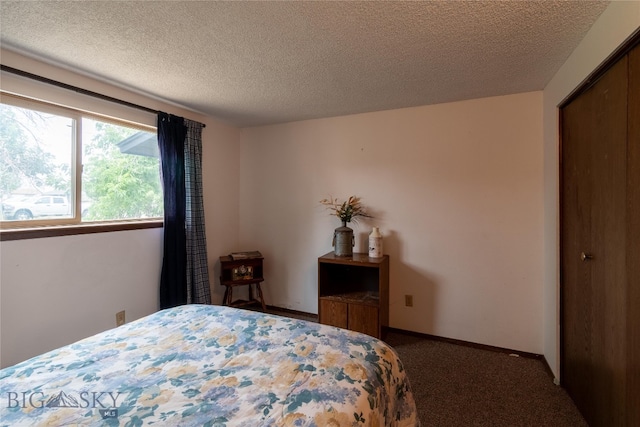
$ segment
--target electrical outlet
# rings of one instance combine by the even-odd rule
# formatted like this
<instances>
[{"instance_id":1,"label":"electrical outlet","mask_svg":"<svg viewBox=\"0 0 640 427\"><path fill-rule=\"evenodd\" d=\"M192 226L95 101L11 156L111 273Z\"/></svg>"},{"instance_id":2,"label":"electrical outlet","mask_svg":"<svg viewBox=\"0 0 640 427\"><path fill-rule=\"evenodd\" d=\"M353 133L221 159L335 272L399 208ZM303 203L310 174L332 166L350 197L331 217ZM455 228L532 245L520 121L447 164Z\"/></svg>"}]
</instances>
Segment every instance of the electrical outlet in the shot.
<instances>
[{"instance_id":1,"label":"electrical outlet","mask_svg":"<svg viewBox=\"0 0 640 427\"><path fill-rule=\"evenodd\" d=\"M405 295L405 306L409 307L413 307L413 296L411 295Z\"/></svg>"},{"instance_id":2,"label":"electrical outlet","mask_svg":"<svg viewBox=\"0 0 640 427\"><path fill-rule=\"evenodd\" d=\"M124 324L125 322L125 312L124 310L117 313L116 314L116 326L120 326Z\"/></svg>"}]
</instances>

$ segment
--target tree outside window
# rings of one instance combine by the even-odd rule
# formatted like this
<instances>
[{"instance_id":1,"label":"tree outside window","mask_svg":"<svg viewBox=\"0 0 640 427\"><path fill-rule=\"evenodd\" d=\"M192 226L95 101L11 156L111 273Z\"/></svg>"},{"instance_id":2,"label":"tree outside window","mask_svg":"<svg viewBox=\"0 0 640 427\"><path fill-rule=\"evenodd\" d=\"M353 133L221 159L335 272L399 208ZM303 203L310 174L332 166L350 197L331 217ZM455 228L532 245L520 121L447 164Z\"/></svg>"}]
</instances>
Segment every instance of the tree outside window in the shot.
<instances>
[{"instance_id":1,"label":"tree outside window","mask_svg":"<svg viewBox=\"0 0 640 427\"><path fill-rule=\"evenodd\" d=\"M105 221L156 218L163 216L163 203L156 135L155 131L110 121L97 120L92 117L82 117L83 113L60 108L60 115L54 106L44 104L42 108L32 109L34 102L27 102L28 107L6 103L4 95L0 108L0 198L3 221L40 220ZM82 174L80 188L74 189L74 171ZM79 159L74 163L75 143L81 146ZM82 134L75 138L76 124L81 120ZM81 218L75 218L75 203L80 203ZM56 198L42 198L38 196L56 196Z\"/></svg>"}]
</instances>

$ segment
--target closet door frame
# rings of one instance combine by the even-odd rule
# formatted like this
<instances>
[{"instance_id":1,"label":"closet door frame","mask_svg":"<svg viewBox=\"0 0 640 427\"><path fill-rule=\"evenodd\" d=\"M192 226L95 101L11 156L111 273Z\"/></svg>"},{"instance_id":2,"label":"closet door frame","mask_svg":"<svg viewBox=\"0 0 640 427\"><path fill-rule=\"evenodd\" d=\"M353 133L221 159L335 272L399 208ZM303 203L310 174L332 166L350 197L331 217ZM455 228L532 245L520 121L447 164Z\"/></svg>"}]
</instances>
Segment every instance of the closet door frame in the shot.
<instances>
[{"instance_id":1,"label":"closet door frame","mask_svg":"<svg viewBox=\"0 0 640 427\"><path fill-rule=\"evenodd\" d=\"M629 60L628 119L627 120L627 167L631 172L627 174L627 228L626 251L628 257L640 256L640 197L640 68L640 27L571 93L559 106L559 133L560 137L559 154L559 234L560 250L559 254L560 274L560 371L561 386L564 383L566 356L564 352L564 306L565 298L562 280L564 267L562 260L565 243L562 236L564 228L563 219L564 184L562 159L563 151L562 137L563 133L562 109L587 91L601 79L610 69L635 48L633 55ZM627 274L626 278L628 290L626 308L628 312L626 326L626 425L640 425L640 264L629 258L625 269Z\"/></svg>"}]
</instances>

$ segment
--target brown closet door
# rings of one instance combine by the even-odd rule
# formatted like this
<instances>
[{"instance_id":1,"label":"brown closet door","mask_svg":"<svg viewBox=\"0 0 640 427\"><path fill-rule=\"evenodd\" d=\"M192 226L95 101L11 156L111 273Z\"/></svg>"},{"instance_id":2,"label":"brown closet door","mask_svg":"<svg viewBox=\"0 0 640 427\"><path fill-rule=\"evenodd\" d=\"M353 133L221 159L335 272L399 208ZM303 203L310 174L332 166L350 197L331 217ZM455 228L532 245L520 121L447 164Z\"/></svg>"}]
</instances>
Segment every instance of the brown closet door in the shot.
<instances>
[{"instance_id":1,"label":"brown closet door","mask_svg":"<svg viewBox=\"0 0 640 427\"><path fill-rule=\"evenodd\" d=\"M593 86L562 109L561 190L561 365L562 383L591 426L621 426L626 424L627 386L626 380L627 336L626 218L627 212L627 115L628 61L626 56L617 63Z\"/></svg>"},{"instance_id":2,"label":"brown closet door","mask_svg":"<svg viewBox=\"0 0 640 427\"><path fill-rule=\"evenodd\" d=\"M628 280L627 345L627 371L628 375L627 388L627 426L640 426L640 45L629 54L629 95L628 134L627 186L628 208L627 218L628 224L627 242L628 266Z\"/></svg>"}]
</instances>

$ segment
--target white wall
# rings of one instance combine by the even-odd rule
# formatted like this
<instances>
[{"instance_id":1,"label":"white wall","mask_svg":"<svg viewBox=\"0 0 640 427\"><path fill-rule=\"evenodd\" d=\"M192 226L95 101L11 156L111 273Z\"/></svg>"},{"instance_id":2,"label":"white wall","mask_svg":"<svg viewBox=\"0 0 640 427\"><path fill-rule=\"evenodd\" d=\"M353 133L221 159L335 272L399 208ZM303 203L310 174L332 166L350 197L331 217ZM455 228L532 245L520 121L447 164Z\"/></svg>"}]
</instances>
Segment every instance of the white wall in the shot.
<instances>
[{"instance_id":1,"label":"white wall","mask_svg":"<svg viewBox=\"0 0 640 427\"><path fill-rule=\"evenodd\" d=\"M558 223L559 211L559 172L558 105L593 71L640 26L640 1L622 2L612 2L592 27L584 39L543 90L544 120L544 236L544 355L555 375L559 378L560 368L559 351L559 227Z\"/></svg>"},{"instance_id":2,"label":"white wall","mask_svg":"<svg viewBox=\"0 0 640 427\"><path fill-rule=\"evenodd\" d=\"M6 366L115 326L115 312L125 309L128 322L159 309L158 290L162 259L162 229L141 230L0 242L0 366ZM59 68L2 49L2 64L152 108L183 116L206 124L203 134L203 180L210 276L214 303L221 303L222 293L216 279L219 273L218 256L237 247L238 233L239 179L239 130L212 118ZM81 105L89 110L118 116L125 109L130 119L155 125L154 115L85 97L3 73L0 83L3 89L34 96L46 94L46 98L64 104Z\"/></svg>"},{"instance_id":3,"label":"white wall","mask_svg":"<svg viewBox=\"0 0 640 427\"><path fill-rule=\"evenodd\" d=\"M331 250L332 229L340 225L317 202L330 195L342 198L359 195L375 218L354 227L357 238L355 251L366 252L366 239L372 225L380 226L384 239L385 252L391 256L390 323L392 327L536 353L542 353L542 182L542 92L530 93L308 121L242 130L240 190L240 243L247 249L260 249L265 256L265 291L268 304L317 313L317 257ZM414 295L414 308L404 307L404 294Z\"/></svg>"},{"instance_id":4,"label":"white wall","mask_svg":"<svg viewBox=\"0 0 640 427\"><path fill-rule=\"evenodd\" d=\"M158 285L162 256L162 228L154 229L1 242L1 269L2 363L6 366L115 326L115 312L126 310L127 322L155 312L158 308Z\"/></svg>"}]
</instances>

